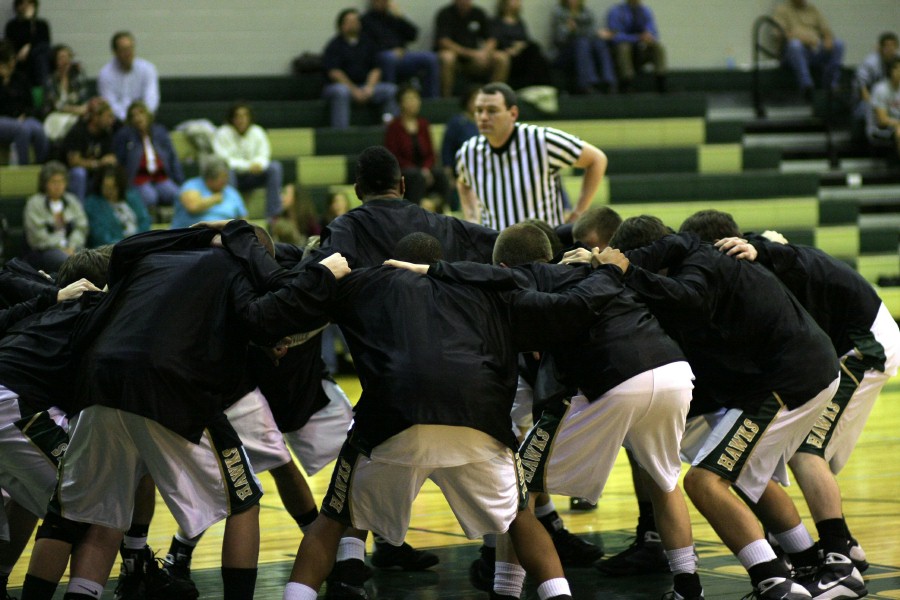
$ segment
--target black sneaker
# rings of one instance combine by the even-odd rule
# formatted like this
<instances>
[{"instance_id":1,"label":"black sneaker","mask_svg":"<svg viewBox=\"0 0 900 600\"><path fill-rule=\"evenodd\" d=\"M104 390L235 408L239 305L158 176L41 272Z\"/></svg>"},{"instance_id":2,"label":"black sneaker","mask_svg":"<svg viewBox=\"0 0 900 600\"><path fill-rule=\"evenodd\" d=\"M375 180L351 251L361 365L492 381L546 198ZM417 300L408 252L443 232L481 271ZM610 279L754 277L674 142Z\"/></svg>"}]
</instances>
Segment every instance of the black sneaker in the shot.
<instances>
[{"instance_id":1,"label":"black sneaker","mask_svg":"<svg viewBox=\"0 0 900 600\"><path fill-rule=\"evenodd\" d=\"M123 558L120 568L120 573L114 593L115 600L145 600L144 575L148 563L153 562L153 553L148 545L137 551L122 549Z\"/></svg>"},{"instance_id":2,"label":"black sneaker","mask_svg":"<svg viewBox=\"0 0 900 600\"><path fill-rule=\"evenodd\" d=\"M519 600L518 596L501 595L492 591L490 593L490 600Z\"/></svg>"},{"instance_id":3,"label":"black sneaker","mask_svg":"<svg viewBox=\"0 0 900 600\"><path fill-rule=\"evenodd\" d=\"M704 600L704 595L698 573L681 573L674 576L674 581L673 590L663 595L661 600Z\"/></svg>"},{"instance_id":4,"label":"black sneaker","mask_svg":"<svg viewBox=\"0 0 900 600\"><path fill-rule=\"evenodd\" d=\"M496 548L482 545L479 551L481 556L471 563L469 570L469 580L473 587L479 590L492 593L494 576L496 556Z\"/></svg>"},{"instance_id":5,"label":"black sneaker","mask_svg":"<svg viewBox=\"0 0 900 600\"><path fill-rule=\"evenodd\" d=\"M343 586L350 590L357 588L361 589L365 594L364 584L372 575L372 570L361 559L349 559L340 561L335 563L333 568L326 580L329 584L328 589L337 589ZM345 596L349 598L363 596Z\"/></svg>"},{"instance_id":6,"label":"black sneaker","mask_svg":"<svg viewBox=\"0 0 900 600\"><path fill-rule=\"evenodd\" d=\"M859 572L862 573L866 571L869 567L865 552L859 543L855 538L851 537L850 542L849 557Z\"/></svg>"},{"instance_id":7,"label":"black sneaker","mask_svg":"<svg viewBox=\"0 0 900 600\"><path fill-rule=\"evenodd\" d=\"M811 597L808 591L801 585L790 579L782 577L771 577L760 582L751 593L745 596L740 600L804 600Z\"/></svg>"},{"instance_id":8,"label":"black sneaker","mask_svg":"<svg viewBox=\"0 0 900 600\"><path fill-rule=\"evenodd\" d=\"M394 546L388 543L375 543L375 548L370 560L374 567L381 569L399 569L405 571L421 571L426 570L438 564L439 560L438 556L430 552L415 549L406 542L399 546Z\"/></svg>"},{"instance_id":9,"label":"black sneaker","mask_svg":"<svg viewBox=\"0 0 900 600\"><path fill-rule=\"evenodd\" d=\"M824 564L813 579L803 584L805 588L814 599L851 599L864 597L868 593L863 578L849 557L836 553L827 553Z\"/></svg>"},{"instance_id":10,"label":"black sneaker","mask_svg":"<svg viewBox=\"0 0 900 600\"><path fill-rule=\"evenodd\" d=\"M163 569L171 576L178 579L191 580L191 572L190 563L186 560L177 558L170 554L167 554L164 560Z\"/></svg>"},{"instance_id":11,"label":"black sneaker","mask_svg":"<svg viewBox=\"0 0 900 600\"><path fill-rule=\"evenodd\" d=\"M604 553L601 546L591 543L573 534L564 527L553 532L551 536L563 567L586 567L590 566L603 557Z\"/></svg>"},{"instance_id":12,"label":"black sneaker","mask_svg":"<svg viewBox=\"0 0 900 600\"><path fill-rule=\"evenodd\" d=\"M586 499L582 498L574 497L570 497L570 510L579 511L592 511L597 509L597 504L593 503Z\"/></svg>"},{"instance_id":13,"label":"black sneaker","mask_svg":"<svg viewBox=\"0 0 900 600\"><path fill-rule=\"evenodd\" d=\"M606 560L601 561L597 566L598 570L607 575L617 577L670 572L668 561L658 533L653 531L648 531L639 536L635 540L628 548Z\"/></svg>"},{"instance_id":14,"label":"black sneaker","mask_svg":"<svg viewBox=\"0 0 900 600\"><path fill-rule=\"evenodd\" d=\"M681 594L674 590L667 592L661 597L661 600L704 600L704 596L702 592L698 595L685 596Z\"/></svg>"},{"instance_id":15,"label":"black sneaker","mask_svg":"<svg viewBox=\"0 0 900 600\"><path fill-rule=\"evenodd\" d=\"M171 572L167 570L168 563L161 559L155 559L146 565L144 577L145 600L196 600L199 596L198 589L189 576L189 567L187 570L188 576L184 578L174 577Z\"/></svg>"},{"instance_id":16,"label":"black sneaker","mask_svg":"<svg viewBox=\"0 0 900 600\"><path fill-rule=\"evenodd\" d=\"M369 600L370 596L364 586L356 586L338 581L328 581L325 598L331 600Z\"/></svg>"}]
</instances>

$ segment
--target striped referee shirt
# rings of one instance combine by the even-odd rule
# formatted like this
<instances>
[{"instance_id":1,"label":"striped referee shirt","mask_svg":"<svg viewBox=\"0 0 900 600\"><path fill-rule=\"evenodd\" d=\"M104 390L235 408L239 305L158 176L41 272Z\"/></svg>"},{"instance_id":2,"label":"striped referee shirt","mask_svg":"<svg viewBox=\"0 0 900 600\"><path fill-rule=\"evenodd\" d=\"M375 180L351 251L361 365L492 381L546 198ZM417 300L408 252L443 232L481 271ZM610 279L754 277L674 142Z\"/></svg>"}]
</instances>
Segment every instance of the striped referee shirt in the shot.
<instances>
[{"instance_id":1,"label":"striped referee shirt","mask_svg":"<svg viewBox=\"0 0 900 600\"><path fill-rule=\"evenodd\" d=\"M463 182L474 190L481 208L481 221L484 226L499 230L530 218L540 219L555 227L564 222L564 206L562 185L559 171L575 163L580 156L585 143L578 138L554 128L517 123L507 143L502 148L493 148L482 134L469 139L456 153L457 171Z\"/></svg>"}]
</instances>

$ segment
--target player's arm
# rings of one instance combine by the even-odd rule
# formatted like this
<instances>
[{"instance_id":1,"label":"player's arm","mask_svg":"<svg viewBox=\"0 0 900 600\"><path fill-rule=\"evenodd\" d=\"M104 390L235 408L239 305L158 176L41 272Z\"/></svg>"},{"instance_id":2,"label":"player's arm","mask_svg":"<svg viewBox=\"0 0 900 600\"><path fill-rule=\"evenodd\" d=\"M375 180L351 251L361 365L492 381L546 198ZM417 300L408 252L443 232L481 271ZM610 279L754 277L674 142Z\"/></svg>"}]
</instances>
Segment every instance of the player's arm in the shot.
<instances>
[{"instance_id":1,"label":"player's arm","mask_svg":"<svg viewBox=\"0 0 900 600\"><path fill-rule=\"evenodd\" d=\"M589 143L584 142L584 146L578 159L573 166L584 170L581 190L575 208L570 214L568 220L574 221L589 208L605 174L608 164L608 159L605 153Z\"/></svg>"}]
</instances>

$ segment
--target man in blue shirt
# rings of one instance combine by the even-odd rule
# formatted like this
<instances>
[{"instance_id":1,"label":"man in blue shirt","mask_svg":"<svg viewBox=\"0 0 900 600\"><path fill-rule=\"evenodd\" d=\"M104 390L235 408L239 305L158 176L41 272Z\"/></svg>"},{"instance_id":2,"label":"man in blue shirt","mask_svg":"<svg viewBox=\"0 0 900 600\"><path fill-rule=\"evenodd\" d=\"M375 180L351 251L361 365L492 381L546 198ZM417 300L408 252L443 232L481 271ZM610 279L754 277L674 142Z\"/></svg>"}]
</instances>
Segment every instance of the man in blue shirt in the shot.
<instances>
[{"instance_id":1,"label":"man in blue shirt","mask_svg":"<svg viewBox=\"0 0 900 600\"><path fill-rule=\"evenodd\" d=\"M229 171L227 163L219 158L210 158L203 168L202 176L190 179L182 185L179 199L176 203L174 216L171 224L172 228L188 227L198 222L244 218L248 215L242 198L238 191L228 184Z\"/></svg>"},{"instance_id":2,"label":"man in blue shirt","mask_svg":"<svg viewBox=\"0 0 900 600\"><path fill-rule=\"evenodd\" d=\"M620 79L620 89L625 92L632 91L635 72L647 63L653 63L656 77L658 91L662 93L666 91L666 49L660 44L658 31L653 14L650 8L642 4L642 0L627 0L611 7L607 16L607 25L612 34L612 41L614 48L617 67Z\"/></svg>"}]
</instances>

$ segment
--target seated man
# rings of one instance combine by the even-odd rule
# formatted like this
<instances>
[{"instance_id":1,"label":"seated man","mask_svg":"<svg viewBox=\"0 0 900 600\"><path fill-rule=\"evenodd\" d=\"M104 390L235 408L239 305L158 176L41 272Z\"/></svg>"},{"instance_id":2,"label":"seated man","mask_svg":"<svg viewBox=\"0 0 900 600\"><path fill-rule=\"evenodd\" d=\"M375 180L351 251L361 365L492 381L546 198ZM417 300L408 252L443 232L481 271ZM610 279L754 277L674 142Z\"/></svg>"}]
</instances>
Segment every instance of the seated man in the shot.
<instances>
[{"instance_id":1,"label":"seated man","mask_svg":"<svg viewBox=\"0 0 900 600\"><path fill-rule=\"evenodd\" d=\"M271 159L271 147L265 130L254 122L253 112L248 104L239 101L230 108L225 123L218 128L213 139L213 149L216 155L226 161L231 171L229 183L240 191L244 191L264 186L266 190L266 218L271 222L282 210L281 192L283 175L281 162Z\"/></svg>"},{"instance_id":2,"label":"seated man","mask_svg":"<svg viewBox=\"0 0 900 600\"><path fill-rule=\"evenodd\" d=\"M854 119L860 121L867 121L870 115L871 93L876 83L890 76L887 67L888 63L899 56L900 42L896 33L892 32L884 32L879 36L877 49L866 56L856 69L854 84Z\"/></svg>"},{"instance_id":3,"label":"seated man","mask_svg":"<svg viewBox=\"0 0 900 600\"><path fill-rule=\"evenodd\" d=\"M895 58L888 62L889 77L877 83L873 89L871 99L871 114L867 128L867 135L872 143L878 145L894 145L899 159L900 157L900 58Z\"/></svg>"},{"instance_id":4,"label":"seated man","mask_svg":"<svg viewBox=\"0 0 900 600\"><path fill-rule=\"evenodd\" d=\"M621 81L620 86L623 92L633 91L633 81L637 71L646 63L653 63L657 82L657 89L661 93L666 91L666 51L659 41L659 35L653 14L650 8L642 4L642 0L628 0L610 7L607 17L607 27L611 34L611 41L614 47L616 63Z\"/></svg>"},{"instance_id":5,"label":"seated man","mask_svg":"<svg viewBox=\"0 0 900 600\"><path fill-rule=\"evenodd\" d=\"M437 13L435 23L435 49L439 57L441 68L441 92L444 97L453 96L455 79L457 70L463 70L469 77L494 82L505 82L509 75L510 59L508 54L497 50L497 41L491 36L489 19L482 9L473 5L472 0L453 0L451 4L443 8Z\"/></svg>"},{"instance_id":6,"label":"seated man","mask_svg":"<svg viewBox=\"0 0 900 600\"><path fill-rule=\"evenodd\" d=\"M362 27L359 12L355 9L344 9L338 16L336 23L338 34L331 39L323 51L322 65L329 82L323 90L323 97L330 102L331 116L331 127L344 130L350 125L351 102L362 105L374 103L380 106L383 120L387 121L397 114L396 84L382 81L382 71L378 64L378 49L367 36L362 36Z\"/></svg>"},{"instance_id":7,"label":"seated man","mask_svg":"<svg viewBox=\"0 0 900 600\"><path fill-rule=\"evenodd\" d=\"M784 30L786 39L782 40L782 62L791 68L795 75L798 86L806 101L812 102L814 83L811 72L811 68L822 68L822 86L836 89L840 82L840 74L844 51L844 43L836 38L828 22L818 9L806 0L784 0L774 11L773 18Z\"/></svg>"},{"instance_id":8,"label":"seated man","mask_svg":"<svg viewBox=\"0 0 900 600\"><path fill-rule=\"evenodd\" d=\"M176 204L171 227L176 228L188 227L199 222L242 218L247 216L247 211L241 196L235 188L228 184L229 176L228 164L222 159L217 157L209 157L202 168L202 174L185 182L182 186L179 200Z\"/></svg>"},{"instance_id":9,"label":"seated man","mask_svg":"<svg viewBox=\"0 0 900 600\"><path fill-rule=\"evenodd\" d=\"M115 122L115 117L109 104L102 98L97 97L88 102L85 117L77 122L67 133L62 142L62 151L69 168L68 189L84 203L88 189L92 189L96 184L95 178L99 175L103 167L117 165L118 161L114 153L112 128Z\"/></svg>"}]
</instances>

